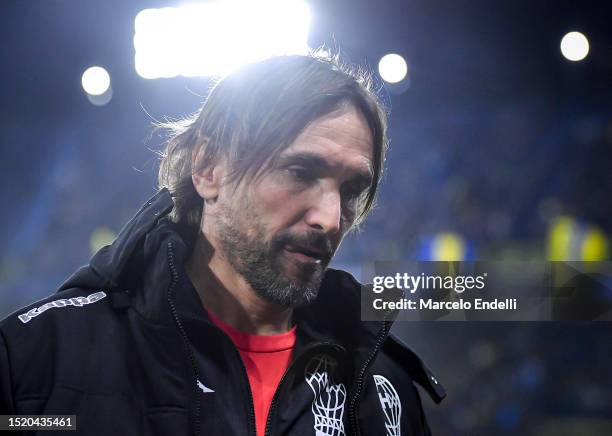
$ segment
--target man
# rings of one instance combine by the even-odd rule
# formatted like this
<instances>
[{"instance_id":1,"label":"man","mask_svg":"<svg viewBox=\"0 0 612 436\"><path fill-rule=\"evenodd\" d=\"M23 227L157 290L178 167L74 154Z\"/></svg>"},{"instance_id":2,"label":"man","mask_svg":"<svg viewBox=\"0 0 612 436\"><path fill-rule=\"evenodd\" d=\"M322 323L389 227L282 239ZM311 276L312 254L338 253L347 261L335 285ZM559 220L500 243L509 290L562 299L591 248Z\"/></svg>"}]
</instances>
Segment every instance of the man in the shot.
<instances>
[{"instance_id":1,"label":"man","mask_svg":"<svg viewBox=\"0 0 612 436\"><path fill-rule=\"evenodd\" d=\"M379 323L360 321L360 285L346 272L326 268L344 236L364 219L373 203L385 158L385 114L363 77L345 72L335 62L312 56L285 56L252 64L224 78L214 87L200 111L191 119L173 126L160 167L160 191L146 203L110 246L103 248L62 286L58 294L15 313L0 324L0 414L75 414L80 434L161 435L415 435L430 434L414 380L439 403L445 392L415 354L389 334L391 320Z\"/></svg>"}]
</instances>

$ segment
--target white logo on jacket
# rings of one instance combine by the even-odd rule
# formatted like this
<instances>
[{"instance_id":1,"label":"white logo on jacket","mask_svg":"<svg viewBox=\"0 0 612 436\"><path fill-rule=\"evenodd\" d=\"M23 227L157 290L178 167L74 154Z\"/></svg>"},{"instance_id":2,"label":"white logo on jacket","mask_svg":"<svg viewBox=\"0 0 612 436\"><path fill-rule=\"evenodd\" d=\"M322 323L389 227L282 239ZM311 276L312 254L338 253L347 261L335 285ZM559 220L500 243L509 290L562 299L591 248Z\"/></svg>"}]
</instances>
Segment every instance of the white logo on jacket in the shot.
<instances>
[{"instance_id":1,"label":"white logo on jacket","mask_svg":"<svg viewBox=\"0 0 612 436\"><path fill-rule=\"evenodd\" d=\"M381 375L373 375L378 395L385 417L385 425L387 432L387 436L401 436L401 400L396 390L387 378Z\"/></svg>"},{"instance_id":2,"label":"white logo on jacket","mask_svg":"<svg viewBox=\"0 0 612 436\"><path fill-rule=\"evenodd\" d=\"M216 392L212 389L206 386L199 380L197 380L197 385L200 390L204 393L213 393Z\"/></svg>"},{"instance_id":3,"label":"white logo on jacket","mask_svg":"<svg viewBox=\"0 0 612 436\"><path fill-rule=\"evenodd\" d=\"M69 306L80 307L94 303L106 297L106 293L102 291L99 291L87 296L80 296L67 299L60 299L48 302L37 308L30 309L29 311L18 316L21 322L25 324L30 321L35 317L52 308L61 308Z\"/></svg>"},{"instance_id":4,"label":"white logo on jacket","mask_svg":"<svg viewBox=\"0 0 612 436\"><path fill-rule=\"evenodd\" d=\"M343 419L345 402L347 394L346 388L343 383L334 384L332 378L337 364L336 360L328 356L322 354L314 357L307 365L305 371L305 378L308 384L314 393L314 397L311 408L314 418L314 428L316 436L345 436Z\"/></svg>"}]
</instances>

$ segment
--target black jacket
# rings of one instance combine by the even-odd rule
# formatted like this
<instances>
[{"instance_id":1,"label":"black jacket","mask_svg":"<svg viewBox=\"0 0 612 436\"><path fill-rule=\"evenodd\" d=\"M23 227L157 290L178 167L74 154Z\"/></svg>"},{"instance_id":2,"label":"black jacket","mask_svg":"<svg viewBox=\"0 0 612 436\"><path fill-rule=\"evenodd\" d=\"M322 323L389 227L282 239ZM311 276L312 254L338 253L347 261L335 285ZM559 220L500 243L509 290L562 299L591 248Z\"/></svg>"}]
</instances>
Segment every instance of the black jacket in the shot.
<instances>
[{"instance_id":1,"label":"black jacket","mask_svg":"<svg viewBox=\"0 0 612 436\"><path fill-rule=\"evenodd\" d=\"M182 266L191 249L185 241L192 240L165 217L174 205L166 189L161 191L145 204L112 244L100 250L86 267L79 269L54 295L14 313L0 323L0 414L77 414L77 434L96 435L255 435L255 421L249 382L239 354L227 336L211 324ZM308 307L296 310L297 338L293 361L285 374L273 400L267 424L267 435L425 435L430 433L414 381L423 387L437 404L446 395L442 387L413 352L388 333L392 322L360 322L360 284L346 272L328 269L317 300Z\"/></svg>"}]
</instances>

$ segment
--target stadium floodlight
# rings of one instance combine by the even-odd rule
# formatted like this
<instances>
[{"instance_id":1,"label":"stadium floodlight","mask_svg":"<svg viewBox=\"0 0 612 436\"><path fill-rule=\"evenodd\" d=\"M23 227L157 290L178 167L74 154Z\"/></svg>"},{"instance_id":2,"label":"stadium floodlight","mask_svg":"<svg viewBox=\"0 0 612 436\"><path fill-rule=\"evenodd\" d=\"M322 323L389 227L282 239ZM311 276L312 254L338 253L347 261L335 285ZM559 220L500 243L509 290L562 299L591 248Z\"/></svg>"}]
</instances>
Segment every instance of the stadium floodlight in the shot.
<instances>
[{"instance_id":1,"label":"stadium floodlight","mask_svg":"<svg viewBox=\"0 0 612 436\"><path fill-rule=\"evenodd\" d=\"M406 77L408 70L407 64L403 57L397 54L391 53L383 56L379 62L378 67L380 76L387 82L392 84L401 82Z\"/></svg>"},{"instance_id":2,"label":"stadium floodlight","mask_svg":"<svg viewBox=\"0 0 612 436\"><path fill-rule=\"evenodd\" d=\"M136 15L135 22L134 45L135 49L135 70L141 77L149 79L179 76L208 76L228 73L244 64L275 55L290 54L306 54L309 49L307 43L310 21L310 12L308 6L300 0L234 0L143 10Z\"/></svg>"},{"instance_id":3,"label":"stadium floodlight","mask_svg":"<svg viewBox=\"0 0 612 436\"><path fill-rule=\"evenodd\" d=\"M82 87L87 94L91 96L98 96L102 95L108 91L110 87L110 75L104 68L97 66L92 66L85 70L81 79Z\"/></svg>"},{"instance_id":4,"label":"stadium floodlight","mask_svg":"<svg viewBox=\"0 0 612 436\"><path fill-rule=\"evenodd\" d=\"M565 58L571 61L581 61L589 54L589 42L585 35L577 31L573 31L566 34L561 40L560 47L562 53Z\"/></svg>"}]
</instances>

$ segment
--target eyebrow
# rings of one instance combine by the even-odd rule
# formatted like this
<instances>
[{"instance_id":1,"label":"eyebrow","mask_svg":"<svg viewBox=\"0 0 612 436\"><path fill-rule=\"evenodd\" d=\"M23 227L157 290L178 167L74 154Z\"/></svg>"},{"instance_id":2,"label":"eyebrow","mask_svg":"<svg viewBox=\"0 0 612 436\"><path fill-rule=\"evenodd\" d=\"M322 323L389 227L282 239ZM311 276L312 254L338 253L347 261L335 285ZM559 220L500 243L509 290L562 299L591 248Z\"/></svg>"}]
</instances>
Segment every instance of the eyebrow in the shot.
<instances>
[{"instance_id":1,"label":"eyebrow","mask_svg":"<svg viewBox=\"0 0 612 436\"><path fill-rule=\"evenodd\" d=\"M279 166L300 165L310 169L319 169L325 171L332 171L334 168L329 162L319 155L317 154L305 152L301 152L279 157ZM350 179L351 182L356 182L365 187L371 186L373 180L373 176L371 168L368 168L368 170L358 169L356 175Z\"/></svg>"}]
</instances>

